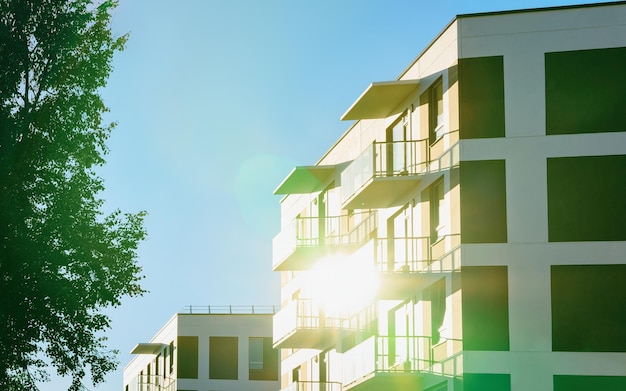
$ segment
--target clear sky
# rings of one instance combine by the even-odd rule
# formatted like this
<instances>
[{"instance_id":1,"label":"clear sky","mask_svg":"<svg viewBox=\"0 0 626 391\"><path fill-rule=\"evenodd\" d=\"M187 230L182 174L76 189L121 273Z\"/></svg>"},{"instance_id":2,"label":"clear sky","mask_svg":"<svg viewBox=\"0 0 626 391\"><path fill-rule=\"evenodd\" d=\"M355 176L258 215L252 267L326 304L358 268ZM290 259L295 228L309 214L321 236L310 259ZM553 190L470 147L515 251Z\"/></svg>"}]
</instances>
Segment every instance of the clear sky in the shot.
<instances>
[{"instance_id":1,"label":"clear sky","mask_svg":"<svg viewBox=\"0 0 626 391\"><path fill-rule=\"evenodd\" d=\"M591 1L561 0L385 0L122 0L113 17L113 30L116 35L131 32L126 50L115 55L114 70L102 95L111 111L106 118L119 123L108 143L110 150L105 167L98 171L105 180L106 211L118 208L126 212L147 211L146 226L149 236L139 249L139 263L143 266L145 297L124 299L122 307L107 310L113 321L108 346L120 350L118 370L107 377L107 383L95 388L85 383L90 390L122 391L122 369L132 358L129 352L137 342L146 342L184 305L279 305L279 277L271 271L271 240L279 231L279 197L271 193L295 165L313 165L352 124L338 119L372 81L394 80L457 14L586 3ZM40 385L41 390L66 390L69 382L55 377L52 383Z\"/></svg>"}]
</instances>

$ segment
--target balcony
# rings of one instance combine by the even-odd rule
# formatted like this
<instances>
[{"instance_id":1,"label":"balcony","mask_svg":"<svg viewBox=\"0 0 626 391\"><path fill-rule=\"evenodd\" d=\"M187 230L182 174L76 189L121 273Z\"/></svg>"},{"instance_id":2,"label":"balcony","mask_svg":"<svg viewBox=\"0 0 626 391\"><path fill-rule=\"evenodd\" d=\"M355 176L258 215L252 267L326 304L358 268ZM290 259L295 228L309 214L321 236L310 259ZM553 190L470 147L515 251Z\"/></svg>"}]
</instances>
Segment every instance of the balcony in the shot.
<instances>
[{"instance_id":1,"label":"balcony","mask_svg":"<svg viewBox=\"0 0 626 391\"><path fill-rule=\"evenodd\" d=\"M355 252L351 257L358 260L360 264L366 263L363 267L374 267L377 273L377 281L378 287L375 298L381 300L407 299L438 279L460 267L458 249L459 235L447 235L438 239L436 243L432 243L430 237L374 238Z\"/></svg>"},{"instance_id":2,"label":"balcony","mask_svg":"<svg viewBox=\"0 0 626 391\"><path fill-rule=\"evenodd\" d=\"M363 151L341 174L342 208L347 209L362 209L383 208L401 205L407 202L410 197L410 190L418 186L423 177L428 173L429 159L429 149L428 140L417 140L415 141L381 142L374 142Z\"/></svg>"},{"instance_id":3,"label":"balcony","mask_svg":"<svg viewBox=\"0 0 626 391\"><path fill-rule=\"evenodd\" d=\"M290 224L282 228L280 233L273 239L273 271L298 271L310 269L320 258L342 252L349 254L368 241L377 227L377 214L373 212L365 212L326 217L298 217Z\"/></svg>"},{"instance_id":4,"label":"balcony","mask_svg":"<svg viewBox=\"0 0 626 391\"><path fill-rule=\"evenodd\" d=\"M377 238L372 241L372 248L376 270L379 272L379 290L377 295L379 299L404 299L413 295L442 276L440 273L434 273L428 268L433 260L430 237L408 237L406 238Z\"/></svg>"},{"instance_id":5,"label":"balcony","mask_svg":"<svg viewBox=\"0 0 626 391\"><path fill-rule=\"evenodd\" d=\"M340 341L345 337L367 332L372 333L375 327L377 313L375 304L370 305L353 314L326 314L316 300L310 299L299 299L290 303L274 316L273 323L274 348L301 348L322 349L336 343L341 345Z\"/></svg>"},{"instance_id":6,"label":"balcony","mask_svg":"<svg viewBox=\"0 0 626 391\"><path fill-rule=\"evenodd\" d=\"M381 336L372 336L358 345L343 354L343 390L358 391L397 390L421 390L424 379L424 373L429 372L433 361L430 337L412 336L397 337Z\"/></svg>"},{"instance_id":7,"label":"balcony","mask_svg":"<svg viewBox=\"0 0 626 391\"><path fill-rule=\"evenodd\" d=\"M342 391L342 387L341 383L335 382L304 381L297 381L280 390L281 391Z\"/></svg>"},{"instance_id":8,"label":"balcony","mask_svg":"<svg viewBox=\"0 0 626 391\"><path fill-rule=\"evenodd\" d=\"M338 316L326 316L322 308L313 299L299 299L290 303L276 314L273 319L274 348L305 348L320 349L334 343L338 338L342 325L349 319Z\"/></svg>"}]
</instances>

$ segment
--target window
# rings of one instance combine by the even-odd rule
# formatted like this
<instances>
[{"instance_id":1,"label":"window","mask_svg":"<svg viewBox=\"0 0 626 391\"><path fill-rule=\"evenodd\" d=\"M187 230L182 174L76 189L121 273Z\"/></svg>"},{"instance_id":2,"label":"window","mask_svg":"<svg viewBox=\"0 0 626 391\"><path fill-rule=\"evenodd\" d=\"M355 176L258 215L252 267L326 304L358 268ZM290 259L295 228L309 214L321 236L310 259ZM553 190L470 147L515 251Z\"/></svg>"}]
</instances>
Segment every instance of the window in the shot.
<instances>
[{"instance_id":1,"label":"window","mask_svg":"<svg viewBox=\"0 0 626 391\"><path fill-rule=\"evenodd\" d=\"M468 391L506 391L511 390L511 374L501 374L479 373L464 373L463 378L463 390Z\"/></svg>"},{"instance_id":2,"label":"window","mask_svg":"<svg viewBox=\"0 0 626 391\"><path fill-rule=\"evenodd\" d=\"M238 337L209 337L209 379L217 379L238 380Z\"/></svg>"},{"instance_id":3,"label":"window","mask_svg":"<svg viewBox=\"0 0 626 391\"><path fill-rule=\"evenodd\" d=\"M600 390L622 390L626 389L626 377L620 376L592 376L570 375L554 375L553 379L555 391L577 391Z\"/></svg>"},{"instance_id":4,"label":"window","mask_svg":"<svg viewBox=\"0 0 626 391\"><path fill-rule=\"evenodd\" d=\"M623 284L626 279L626 264L605 265L551 265L551 302L552 324L552 351L581 352L626 352L626 291Z\"/></svg>"},{"instance_id":5,"label":"window","mask_svg":"<svg viewBox=\"0 0 626 391\"><path fill-rule=\"evenodd\" d=\"M387 129L386 138L386 158L382 163L386 164L386 169L384 171L388 176L405 175L408 173L407 149L408 125L408 117L405 113L398 118L394 123L394 124Z\"/></svg>"},{"instance_id":6,"label":"window","mask_svg":"<svg viewBox=\"0 0 626 391\"><path fill-rule=\"evenodd\" d=\"M495 351L509 351L508 280L508 270L506 266L462 266L461 271L462 304L463 346L464 350Z\"/></svg>"},{"instance_id":7,"label":"window","mask_svg":"<svg viewBox=\"0 0 626 391\"><path fill-rule=\"evenodd\" d=\"M444 320L446 309L446 279L440 279L428 288L427 293L431 303L431 329L432 345L435 345L441 342L441 331L444 324Z\"/></svg>"},{"instance_id":8,"label":"window","mask_svg":"<svg viewBox=\"0 0 626 391\"><path fill-rule=\"evenodd\" d=\"M440 239L445 235L446 231L447 214L444 200L445 196L443 177L432 185L430 197L431 202L430 203L431 208L430 213L431 243L434 243Z\"/></svg>"},{"instance_id":9,"label":"window","mask_svg":"<svg viewBox=\"0 0 626 391\"><path fill-rule=\"evenodd\" d=\"M502 56L463 58L459 60L459 130L461 139L505 137L505 111L504 88L504 65ZM577 82L576 86L581 83Z\"/></svg>"},{"instance_id":10,"label":"window","mask_svg":"<svg viewBox=\"0 0 626 391\"><path fill-rule=\"evenodd\" d=\"M506 188L506 167L505 160L485 160L483 161L463 161L460 165L460 201L461 223L461 243L507 243Z\"/></svg>"},{"instance_id":11,"label":"window","mask_svg":"<svg viewBox=\"0 0 626 391\"><path fill-rule=\"evenodd\" d=\"M444 120L443 97L443 81L441 77L429 88L429 138L431 145L442 136L442 131Z\"/></svg>"},{"instance_id":12,"label":"window","mask_svg":"<svg viewBox=\"0 0 626 391\"><path fill-rule=\"evenodd\" d=\"M178 378L198 379L198 336L178 336L178 343L177 366Z\"/></svg>"},{"instance_id":13,"label":"window","mask_svg":"<svg viewBox=\"0 0 626 391\"><path fill-rule=\"evenodd\" d=\"M623 109L626 98L626 89L623 88L626 82L626 74L623 70L626 59L626 47L545 53L545 83L546 135L609 132L622 132L626 127L626 118L623 114Z\"/></svg>"},{"instance_id":14,"label":"window","mask_svg":"<svg viewBox=\"0 0 626 391\"><path fill-rule=\"evenodd\" d=\"M172 341L169 346L169 372L170 374L173 373L174 369L174 342Z\"/></svg>"},{"instance_id":15,"label":"window","mask_svg":"<svg viewBox=\"0 0 626 391\"><path fill-rule=\"evenodd\" d=\"M626 239L626 182L622 179L626 168L626 155L611 155L607 156L591 156L547 158L548 221L548 237L550 242L599 241L622 241Z\"/></svg>"},{"instance_id":16,"label":"window","mask_svg":"<svg viewBox=\"0 0 626 391\"><path fill-rule=\"evenodd\" d=\"M272 347L272 337L249 337L249 380L278 380L278 351Z\"/></svg>"}]
</instances>

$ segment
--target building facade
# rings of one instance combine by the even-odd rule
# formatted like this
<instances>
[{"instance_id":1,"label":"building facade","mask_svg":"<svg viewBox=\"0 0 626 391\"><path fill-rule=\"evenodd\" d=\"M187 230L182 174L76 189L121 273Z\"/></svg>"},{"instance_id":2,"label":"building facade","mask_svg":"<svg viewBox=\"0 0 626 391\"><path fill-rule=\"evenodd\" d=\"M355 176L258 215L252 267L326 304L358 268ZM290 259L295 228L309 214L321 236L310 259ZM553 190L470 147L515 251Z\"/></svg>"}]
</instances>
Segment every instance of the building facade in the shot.
<instances>
[{"instance_id":1,"label":"building facade","mask_svg":"<svg viewBox=\"0 0 626 391\"><path fill-rule=\"evenodd\" d=\"M184 312L178 313L155 335L149 343L138 343L131 353L137 354L124 369L124 391L274 391L279 389L279 352L272 347L272 317L274 313L274 307L239 307L227 306L193 307L189 306Z\"/></svg>"},{"instance_id":2,"label":"building facade","mask_svg":"<svg viewBox=\"0 0 626 391\"><path fill-rule=\"evenodd\" d=\"M314 166L297 166L274 191L281 196L281 230L274 239L273 269L281 274L281 310L274 316L273 347L281 349L281 390L323 391L446 390L555 390L626 389L626 114L626 2L608 3L457 16L396 80L372 83L341 118L356 121Z\"/></svg>"}]
</instances>

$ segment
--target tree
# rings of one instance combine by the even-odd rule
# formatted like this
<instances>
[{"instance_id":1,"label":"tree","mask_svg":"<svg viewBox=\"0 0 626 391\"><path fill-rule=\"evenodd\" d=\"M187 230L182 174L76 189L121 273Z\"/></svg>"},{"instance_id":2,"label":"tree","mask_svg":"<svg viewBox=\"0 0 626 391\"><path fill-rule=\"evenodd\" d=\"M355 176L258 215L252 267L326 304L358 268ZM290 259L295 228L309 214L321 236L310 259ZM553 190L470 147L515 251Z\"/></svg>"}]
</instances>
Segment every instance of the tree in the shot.
<instances>
[{"instance_id":1,"label":"tree","mask_svg":"<svg viewBox=\"0 0 626 391\"><path fill-rule=\"evenodd\" d=\"M103 124L102 114L108 111L99 94L112 69L111 61L114 53L123 49L127 36L113 37L110 27L110 11L116 7L117 1L105 1L95 5L92 0L0 0L0 293L0 389L35 389L34 381L45 380L48 374L47 366L52 365L61 376L72 376L72 389L77 390L89 371L94 384L102 382L104 375L117 365L115 351L107 351L103 334L110 326L110 319L101 312L103 308L120 305L123 297L144 294L139 283L142 277L136 258L138 245L146 237L143 222L144 213L124 214L118 210L106 215L102 212L103 202L98 196L104 183L93 170L105 163L106 141L115 124Z\"/></svg>"}]
</instances>

